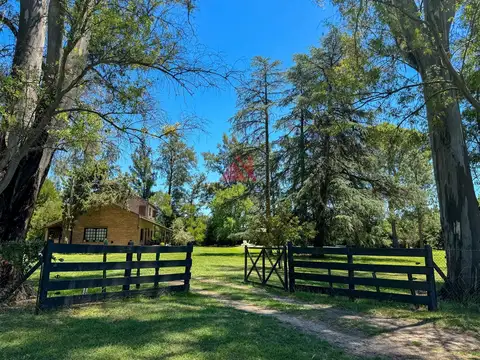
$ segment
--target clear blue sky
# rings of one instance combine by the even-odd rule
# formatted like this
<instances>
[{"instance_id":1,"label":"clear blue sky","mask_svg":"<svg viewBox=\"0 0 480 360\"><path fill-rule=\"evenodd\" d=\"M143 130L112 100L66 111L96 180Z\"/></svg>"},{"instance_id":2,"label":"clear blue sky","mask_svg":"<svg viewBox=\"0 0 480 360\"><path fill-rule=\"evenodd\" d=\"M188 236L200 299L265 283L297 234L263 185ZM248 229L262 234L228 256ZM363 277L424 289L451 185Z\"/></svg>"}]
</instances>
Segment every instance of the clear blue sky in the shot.
<instances>
[{"instance_id":1,"label":"clear blue sky","mask_svg":"<svg viewBox=\"0 0 480 360\"><path fill-rule=\"evenodd\" d=\"M307 52L311 46L318 45L320 39L326 32L325 21L333 21L333 9L329 6L319 7L314 0L198 0L198 7L192 16L198 41L210 50L221 54L226 61L240 69L246 69L252 57L259 55L282 61L284 67L291 66L293 54ZM171 121L177 120L182 113L194 113L209 122L204 125L206 133L191 134L189 141L197 152L201 163L200 152L213 151L221 140L222 134L229 131L229 120L236 111L235 105L236 97L234 88L225 86L221 89L200 90L193 95L175 93L174 91L159 91L155 96L158 102L158 107L164 110ZM129 161L125 152L122 161L123 168ZM218 179L218 175L211 174L210 180Z\"/></svg>"}]
</instances>

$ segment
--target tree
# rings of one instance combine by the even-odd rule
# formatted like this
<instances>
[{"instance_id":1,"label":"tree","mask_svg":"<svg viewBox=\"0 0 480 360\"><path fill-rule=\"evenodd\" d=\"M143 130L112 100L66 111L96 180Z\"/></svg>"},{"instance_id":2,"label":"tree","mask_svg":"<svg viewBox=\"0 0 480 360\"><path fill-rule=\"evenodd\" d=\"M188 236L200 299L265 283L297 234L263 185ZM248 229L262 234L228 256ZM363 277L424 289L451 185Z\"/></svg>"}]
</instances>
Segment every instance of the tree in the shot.
<instances>
[{"instance_id":1,"label":"tree","mask_svg":"<svg viewBox=\"0 0 480 360\"><path fill-rule=\"evenodd\" d=\"M62 217L62 205L60 193L57 189L53 181L47 178L41 188L30 223L26 239L31 240L40 238L43 239L45 228L47 224L60 220Z\"/></svg>"},{"instance_id":2,"label":"tree","mask_svg":"<svg viewBox=\"0 0 480 360\"><path fill-rule=\"evenodd\" d=\"M38 194L48 172L55 150L62 147L62 133L78 120L77 114L90 114L102 120L112 132L136 138L145 131L135 125L149 113L148 94L154 72L162 75L191 92L196 86L214 86L214 76L221 71L215 61L208 64L203 63L200 52L186 50L190 35L184 21L194 8L193 0L137 1L131 2L120 0L109 1L77 0L66 2L58 0L20 0L18 12L3 12L2 22L10 24L13 53L10 58L3 58L5 64L11 61L11 69L1 74L0 165L0 242L23 242ZM20 278L23 271L21 264L12 276ZM164 133L150 130L149 135L161 138ZM11 6L10 2L3 2L1 6ZM163 129L156 123L156 129Z\"/></svg>"},{"instance_id":3,"label":"tree","mask_svg":"<svg viewBox=\"0 0 480 360\"><path fill-rule=\"evenodd\" d=\"M392 2L373 1L364 7L363 3L339 0L341 10L356 31L357 40L365 39L369 44L374 44L375 56L393 59L393 63L387 64L391 68L398 68L398 60L418 73L422 81L418 86L422 89L427 118L443 233L446 244L449 286L451 295L461 297L472 292L476 292L480 287L480 216L472 178L460 112L459 97L463 97L479 111L480 107L458 70L454 67L453 42L451 28L455 20L461 21L462 14L471 14L471 5L475 6L474 2L467 1L460 4L452 0L442 1L429 0L418 3L412 0L404 0ZM385 25L385 31L372 31L367 30L374 22L376 27L379 23ZM400 90L389 89L390 94ZM473 21L478 27L478 17ZM460 57L466 53L459 50Z\"/></svg>"},{"instance_id":4,"label":"tree","mask_svg":"<svg viewBox=\"0 0 480 360\"><path fill-rule=\"evenodd\" d=\"M393 247L399 247L399 237L397 229L398 222L402 213L412 208L417 217L419 242L423 247L423 217L427 213L433 195L431 191L434 186L430 152L428 148L428 139L426 135L418 131L404 128L387 123L383 123L369 128L368 141L376 160L377 173L382 174L386 178L382 191L388 207L388 219L391 229L390 235Z\"/></svg>"},{"instance_id":5,"label":"tree","mask_svg":"<svg viewBox=\"0 0 480 360\"><path fill-rule=\"evenodd\" d=\"M257 153L263 162L264 170L264 199L266 226L266 235L270 237L271 197L271 182L272 178L271 165L271 130L272 124L271 115L273 107L277 106L279 98L284 83L279 61L271 61L270 59L257 56L253 58L251 63L252 71L249 81L241 86L237 90L237 106L239 109L232 120L234 131L242 136L242 142L248 145L253 151Z\"/></svg>"},{"instance_id":6,"label":"tree","mask_svg":"<svg viewBox=\"0 0 480 360\"><path fill-rule=\"evenodd\" d=\"M218 190L210 204L211 216L208 225L206 240L206 244L215 244L224 245L237 243L247 229L248 219L254 208L254 203L252 199L248 197L246 185L239 183L226 188Z\"/></svg>"},{"instance_id":7,"label":"tree","mask_svg":"<svg viewBox=\"0 0 480 360\"><path fill-rule=\"evenodd\" d=\"M191 179L193 170L197 164L196 155L193 148L187 146L179 133L172 133L167 136L166 142L160 145L159 153L159 157L156 164L160 173L165 180L164 184L166 188L166 194L170 197L173 214L175 217L180 213L180 209L185 200L186 193L185 186Z\"/></svg>"},{"instance_id":8,"label":"tree","mask_svg":"<svg viewBox=\"0 0 480 360\"><path fill-rule=\"evenodd\" d=\"M148 145L146 141L146 137L142 136L140 143L135 150L131 157L133 166L130 166L131 185L135 192L140 195L143 199L148 200L153 195L152 188L155 184L157 175L154 169L154 166L152 158L152 149Z\"/></svg>"}]
</instances>

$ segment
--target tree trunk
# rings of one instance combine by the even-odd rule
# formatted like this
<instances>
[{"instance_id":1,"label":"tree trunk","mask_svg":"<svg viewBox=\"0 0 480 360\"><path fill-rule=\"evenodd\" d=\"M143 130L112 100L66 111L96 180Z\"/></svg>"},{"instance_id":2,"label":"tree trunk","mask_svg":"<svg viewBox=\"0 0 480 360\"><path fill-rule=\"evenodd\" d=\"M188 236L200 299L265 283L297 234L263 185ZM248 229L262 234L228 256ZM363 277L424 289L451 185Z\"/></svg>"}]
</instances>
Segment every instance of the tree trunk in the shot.
<instances>
[{"instance_id":1,"label":"tree trunk","mask_svg":"<svg viewBox=\"0 0 480 360\"><path fill-rule=\"evenodd\" d=\"M264 120L265 132L265 174L266 178L265 187L265 198L266 220L266 228L267 236L269 237L271 233L271 193L270 189L271 185L270 183L271 179L270 168L270 158L269 127L269 111L268 106L269 102L268 95L268 89L267 74L265 71L264 86L264 94L265 116ZM268 242L272 241L268 238Z\"/></svg>"},{"instance_id":2,"label":"tree trunk","mask_svg":"<svg viewBox=\"0 0 480 360\"><path fill-rule=\"evenodd\" d=\"M397 231L396 220L397 219L393 218L390 221L391 225L392 247L395 248L399 248L399 243Z\"/></svg>"},{"instance_id":3,"label":"tree trunk","mask_svg":"<svg viewBox=\"0 0 480 360\"><path fill-rule=\"evenodd\" d=\"M424 239L423 227L423 223L424 217L421 209L417 209L417 215L418 229L419 243L419 247L422 248L425 246Z\"/></svg>"},{"instance_id":4,"label":"tree trunk","mask_svg":"<svg viewBox=\"0 0 480 360\"><path fill-rule=\"evenodd\" d=\"M5 191L0 196L0 242L17 241L24 241L28 227L30 218L33 212L35 202L41 187L49 169L52 156L54 150L48 149L31 152L26 158L24 158L21 162L12 180Z\"/></svg>"},{"instance_id":5,"label":"tree trunk","mask_svg":"<svg viewBox=\"0 0 480 360\"><path fill-rule=\"evenodd\" d=\"M480 290L480 215L469 164L467 149L464 137L459 106L455 93L451 90L446 94L450 97L438 99L433 94L439 89L433 89L424 84L425 99L431 99L426 103L433 163L439 202L442 227L446 245L448 276L451 296L462 297ZM423 68L428 69L430 73L425 70L421 72L424 83L432 79L428 77L435 65L440 68L440 64L429 64ZM443 73L442 76L448 81L449 77L448 73Z\"/></svg>"}]
</instances>

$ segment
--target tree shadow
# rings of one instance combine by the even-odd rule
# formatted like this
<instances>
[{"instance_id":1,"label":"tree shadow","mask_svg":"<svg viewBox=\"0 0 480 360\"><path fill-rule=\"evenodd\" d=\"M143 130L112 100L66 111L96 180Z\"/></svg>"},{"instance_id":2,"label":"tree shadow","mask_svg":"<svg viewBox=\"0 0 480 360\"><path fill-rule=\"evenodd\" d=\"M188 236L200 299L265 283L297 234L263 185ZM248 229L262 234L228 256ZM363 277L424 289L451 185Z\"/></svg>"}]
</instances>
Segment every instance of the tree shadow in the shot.
<instances>
[{"instance_id":1,"label":"tree shadow","mask_svg":"<svg viewBox=\"0 0 480 360\"><path fill-rule=\"evenodd\" d=\"M143 298L77 306L71 309L62 309L45 312L38 316L32 315L31 308L0 312L0 358L9 359L31 358L40 359L61 359L65 358L98 359L171 359L175 358L208 359L274 359L283 358L310 359L317 354L331 354L326 359L350 359L345 354L324 342L298 334L294 330L288 331L274 319L245 313L222 305L217 302L199 295L191 294L181 294L153 299Z\"/></svg>"}]
</instances>

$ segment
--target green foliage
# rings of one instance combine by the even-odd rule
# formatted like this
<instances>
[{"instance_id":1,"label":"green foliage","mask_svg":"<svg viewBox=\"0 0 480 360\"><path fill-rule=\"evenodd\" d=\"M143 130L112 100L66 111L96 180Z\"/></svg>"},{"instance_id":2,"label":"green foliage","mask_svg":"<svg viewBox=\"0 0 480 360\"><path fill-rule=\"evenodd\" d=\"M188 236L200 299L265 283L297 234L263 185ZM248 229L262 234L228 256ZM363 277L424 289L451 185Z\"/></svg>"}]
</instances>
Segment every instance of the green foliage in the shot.
<instances>
[{"instance_id":1,"label":"green foliage","mask_svg":"<svg viewBox=\"0 0 480 360\"><path fill-rule=\"evenodd\" d=\"M206 244L216 244L223 245L239 243L243 240L241 236L247 229L248 218L255 209L253 201L247 195L245 185L239 183L216 192L214 197L210 204L211 216L208 225L207 233L205 241Z\"/></svg>"},{"instance_id":2,"label":"green foliage","mask_svg":"<svg viewBox=\"0 0 480 360\"><path fill-rule=\"evenodd\" d=\"M179 217L174 220L172 225L173 237L173 244L176 245L185 245L189 242L193 241L195 239L194 238L185 228L184 220L183 219Z\"/></svg>"},{"instance_id":3,"label":"green foliage","mask_svg":"<svg viewBox=\"0 0 480 360\"><path fill-rule=\"evenodd\" d=\"M289 240L298 245L305 245L311 242L314 237L316 232L314 223L306 222L300 223L299 218L293 214L292 208L292 204L285 201L280 203L276 206L274 215L270 219L271 232L269 235L266 230L267 219L261 215L250 216L246 233L244 236L244 240L250 243L258 244L268 246L284 246Z\"/></svg>"},{"instance_id":4,"label":"green foliage","mask_svg":"<svg viewBox=\"0 0 480 360\"><path fill-rule=\"evenodd\" d=\"M171 196L161 191L157 191L148 201L160 209L157 220L160 224L167 225L168 219L172 218L173 214L171 203Z\"/></svg>"},{"instance_id":5,"label":"green foliage","mask_svg":"<svg viewBox=\"0 0 480 360\"><path fill-rule=\"evenodd\" d=\"M159 157L156 164L162 177L165 181L166 192L171 200L171 205L174 215L180 214L180 209L186 198L186 185L192 178L192 174L197 162L195 151L190 147L186 143L178 133L174 132L169 134L165 143L161 143L159 150Z\"/></svg>"},{"instance_id":6,"label":"green foliage","mask_svg":"<svg viewBox=\"0 0 480 360\"><path fill-rule=\"evenodd\" d=\"M184 223L186 231L192 236L194 241L198 244L202 244L205 238L207 225L207 221L206 216L200 215L197 208L194 204L186 204L181 208L183 215Z\"/></svg>"},{"instance_id":7,"label":"green foliage","mask_svg":"<svg viewBox=\"0 0 480 360\"><path fill-rule=\"evenodd\" d=\"M33 215L30 222L30 226L27 235L27 240L39 239L43 240L45 225L62 219L62 203L60 194L52 180L47 178L42 187L38 197Z\"/></svg>"},{"instance_id":8,"label":"green foliage","mask_svg":"<svg viewBox=\"0 0 480 360\"><path fill-rule=\"evenodd\" d=\"M145 136L140 139L140 143L135 150L131 157L132 161L132 165L130 168L131 185L134 191L144 199L148 200L153 194L152 188L155 184L157 176L156 171L155 173L152 157L152 149L148 146Z\"/></svg>"}]
</instances>

